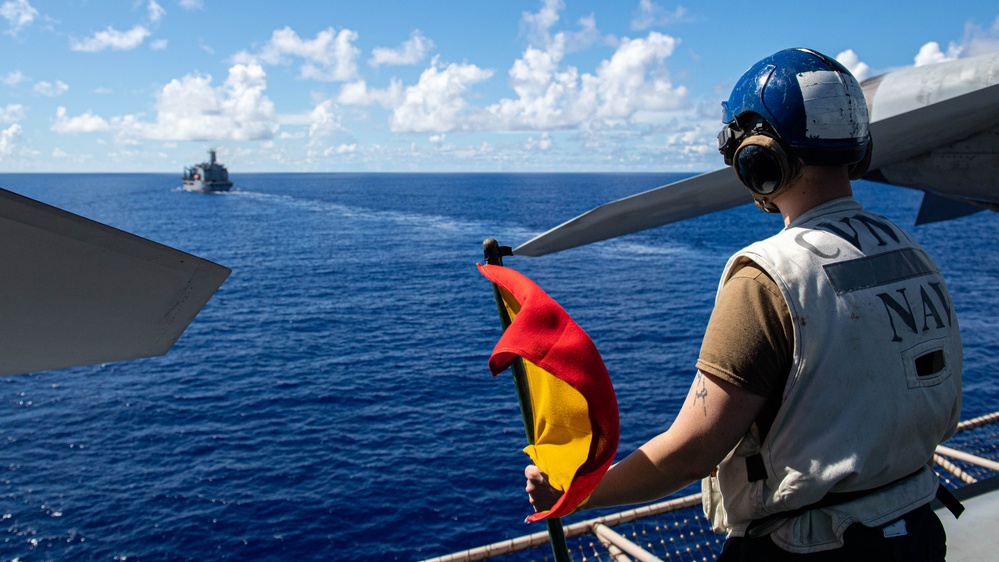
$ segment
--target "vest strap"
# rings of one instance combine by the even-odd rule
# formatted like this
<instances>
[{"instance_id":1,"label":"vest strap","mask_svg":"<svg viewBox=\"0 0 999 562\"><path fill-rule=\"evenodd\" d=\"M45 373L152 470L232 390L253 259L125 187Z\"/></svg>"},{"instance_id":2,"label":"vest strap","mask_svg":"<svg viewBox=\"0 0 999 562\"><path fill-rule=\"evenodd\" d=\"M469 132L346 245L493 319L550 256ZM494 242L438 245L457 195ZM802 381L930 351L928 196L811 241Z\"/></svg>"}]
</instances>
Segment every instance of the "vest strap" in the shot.
<instances>
[{"instance_id":1,"label":"vest strap","mask_svg":"<svg viewBox=\"0 0 999 562\"><path fill-rule=\"evenodd\" d=\"M951 491L940 484L938 487L936 494L936 498L952 513L955 519L959 518L965 509L964 505L957 498Z\"/></svg>"}]
</instances>

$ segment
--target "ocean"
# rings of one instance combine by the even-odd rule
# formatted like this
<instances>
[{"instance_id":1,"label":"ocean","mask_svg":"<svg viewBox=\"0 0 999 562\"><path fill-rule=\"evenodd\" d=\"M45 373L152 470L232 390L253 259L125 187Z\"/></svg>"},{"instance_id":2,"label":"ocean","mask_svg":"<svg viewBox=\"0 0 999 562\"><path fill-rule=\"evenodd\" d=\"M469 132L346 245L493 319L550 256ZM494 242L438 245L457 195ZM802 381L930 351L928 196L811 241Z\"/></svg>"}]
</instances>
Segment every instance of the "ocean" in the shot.
<instances>
[{"instance_id":1,"label":"ocean","mask_svg":"<svg viewBox=\"0 0 999 562\"><path fill-rule=\"evenodd\" d=\"M532 511L523 492L524 435L510 375L490 376L486 360L501 332L489 283L475 270L486 237L513 246L596 205L680 179L683 174L233 174L234 191L216 196L182 192L178 175L154 174L0 174L1 187L225 265L234 272L166 356L0 378L0 484L0 559L28 561L317 560L420 560L545 529L522 521ZM722 266L733 251L781 228L781 220L746 206L540 258L508 257L506 263L533 278L587 330L605 359L617 392L622 430L619 458L668 426L685 395ZM943 223L912 227L921 193L857 181L857 199L907 228L933 254L947 279L959 316L965 348L963 419L998 410L999 217L989 211Z\"/></svg>"}]
</instances>

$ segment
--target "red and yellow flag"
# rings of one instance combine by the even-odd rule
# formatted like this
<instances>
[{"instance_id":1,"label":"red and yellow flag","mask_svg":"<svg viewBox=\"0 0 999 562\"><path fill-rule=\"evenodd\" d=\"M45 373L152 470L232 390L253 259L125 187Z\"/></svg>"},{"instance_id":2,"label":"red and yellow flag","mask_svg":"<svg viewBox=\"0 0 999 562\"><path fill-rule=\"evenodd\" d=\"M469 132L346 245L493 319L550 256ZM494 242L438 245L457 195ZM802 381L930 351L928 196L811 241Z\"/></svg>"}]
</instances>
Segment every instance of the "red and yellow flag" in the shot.
<instances>
[{"instance_id":1,"label":"red and yellow flag","mask_svg":"<svg viewBox=\"0 0 999 562\"><path fill-rule=\"evenodd\" d=\"M507 369L519 355L524 361L532 405L535 442L524 449L536 466L548 475L550 484L564 493L551 510L533 514L528 521L568 515L591 494L613 461L619 441L619 418L615 393L603 360L592 341L560 305L527 277L514 270L498 265L479 265L480 272L498 286L505 306L512 322L496 345L489 359L490 370L495 376Z\"/></svg>"}]
</instances>

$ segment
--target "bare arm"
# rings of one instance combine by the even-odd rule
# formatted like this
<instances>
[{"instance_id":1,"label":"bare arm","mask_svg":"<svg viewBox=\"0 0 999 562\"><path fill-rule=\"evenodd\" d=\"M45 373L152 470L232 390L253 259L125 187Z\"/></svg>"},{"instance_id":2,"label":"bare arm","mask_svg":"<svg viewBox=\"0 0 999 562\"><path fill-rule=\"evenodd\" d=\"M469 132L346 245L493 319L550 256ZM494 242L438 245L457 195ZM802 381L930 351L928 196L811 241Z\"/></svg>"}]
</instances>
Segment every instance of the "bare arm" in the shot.
<instances>
[{"instance_id":1,"label":"bare arm","mask_svg":"<svg viewBox=\"0 0 999 562\"><path fill-rule=\"evenodd\" d=\"M664 497L709 474L736 445L749 428L765 404L766 399L709 374L698 372L676 419L668 430L650 440L620 462L610 468L583 508L590 509L646 502ZM536 467L530 466L524 472L528 479L527 490L536 509L540 511L549 509L559 495L553 493L545 478Z\"/></svg>"}]
</instances>

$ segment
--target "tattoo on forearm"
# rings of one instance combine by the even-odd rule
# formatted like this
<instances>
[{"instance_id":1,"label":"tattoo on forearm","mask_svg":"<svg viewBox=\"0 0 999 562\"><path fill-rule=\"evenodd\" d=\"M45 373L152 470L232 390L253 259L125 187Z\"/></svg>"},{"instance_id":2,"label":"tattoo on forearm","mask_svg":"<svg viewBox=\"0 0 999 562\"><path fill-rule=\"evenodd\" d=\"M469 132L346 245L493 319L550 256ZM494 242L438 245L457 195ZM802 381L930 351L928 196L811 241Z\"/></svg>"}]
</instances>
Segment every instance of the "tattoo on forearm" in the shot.
<instances>
[{"instance_id":1,"label":"tattoo on forearm","mask_svg":"<svg viewBox=\"0 0 999 562\"><path fill-rule=\"evenodd\" d=\"M698 372L695 379L694 388L694 404L696 405L698 401L701 401L705 416L707 416L707 398L708 392L704 376L699 372Z\"/></svg>"}]
</instances>

